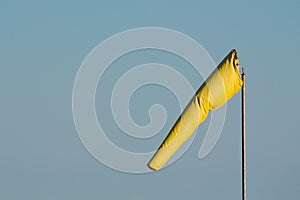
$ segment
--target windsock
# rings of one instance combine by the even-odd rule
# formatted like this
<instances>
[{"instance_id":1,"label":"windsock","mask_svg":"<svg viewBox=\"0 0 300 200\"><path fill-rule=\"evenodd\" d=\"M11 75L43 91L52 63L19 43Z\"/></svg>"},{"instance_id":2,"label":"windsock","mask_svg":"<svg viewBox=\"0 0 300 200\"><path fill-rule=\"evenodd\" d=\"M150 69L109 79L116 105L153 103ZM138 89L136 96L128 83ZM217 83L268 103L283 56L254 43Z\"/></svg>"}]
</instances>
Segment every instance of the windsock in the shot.
<instances>
[{"instance_id":1,"label":"windsock","mask_svg":"<svg viewBox=\"0 0 300 200\"><path fill-rule=\"evenodd\" d=\"M159 170L179 148L193 133L198 126L207 118L209 111L217 109L223 105L235 94L240 90L243 84L239 71L239 66L237 52L234 48L223 60L208 78L200 87L177 120L173 127L148 164L148 167L154 170Z\"/></svg>"}]
</instances>

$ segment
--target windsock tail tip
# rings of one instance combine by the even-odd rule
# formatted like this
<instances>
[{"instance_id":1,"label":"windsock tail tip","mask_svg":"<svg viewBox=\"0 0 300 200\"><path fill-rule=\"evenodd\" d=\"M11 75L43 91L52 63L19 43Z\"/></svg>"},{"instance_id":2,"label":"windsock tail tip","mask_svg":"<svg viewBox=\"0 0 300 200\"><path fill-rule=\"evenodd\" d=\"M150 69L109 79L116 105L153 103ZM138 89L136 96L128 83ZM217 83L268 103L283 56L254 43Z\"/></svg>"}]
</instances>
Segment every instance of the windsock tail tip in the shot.
<instances>
[{"instance_id":1,"label":"windsock tail tip","mask_svg":"<svg viewBox=\"0 0 300 200\"><path fill-rule=\"evenodd\" d=\"M153 166L150 162L147 164L148 168L149 168L154 171L156 171L160 169L161 168Z\"/></svg>"}]
</instances>

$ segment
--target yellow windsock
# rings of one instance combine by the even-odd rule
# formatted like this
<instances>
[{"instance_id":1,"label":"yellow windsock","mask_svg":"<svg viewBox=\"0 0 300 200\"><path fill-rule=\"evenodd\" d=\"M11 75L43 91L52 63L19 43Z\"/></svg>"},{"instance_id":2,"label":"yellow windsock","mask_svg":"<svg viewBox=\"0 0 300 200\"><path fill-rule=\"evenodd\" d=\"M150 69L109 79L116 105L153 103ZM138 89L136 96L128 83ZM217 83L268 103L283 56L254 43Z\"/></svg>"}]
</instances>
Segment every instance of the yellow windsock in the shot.
<instances>
[{"instance_id":1,"label":"yellow windsock","mask_svg":"<svg viewBox=\"0 0 300 200\"><path fill-rule=\"evenodd\" d=\"M216 69L200 87L176 122L166 138L148 164L148 167L154 170L160 169L186 140L192 135L194 131L207 117L209 111L220 107L235 94L241 89L243 83L239 71L239 67L237 53L235 49L233 49L218 66Z\"/></svg>"}]
</instances>

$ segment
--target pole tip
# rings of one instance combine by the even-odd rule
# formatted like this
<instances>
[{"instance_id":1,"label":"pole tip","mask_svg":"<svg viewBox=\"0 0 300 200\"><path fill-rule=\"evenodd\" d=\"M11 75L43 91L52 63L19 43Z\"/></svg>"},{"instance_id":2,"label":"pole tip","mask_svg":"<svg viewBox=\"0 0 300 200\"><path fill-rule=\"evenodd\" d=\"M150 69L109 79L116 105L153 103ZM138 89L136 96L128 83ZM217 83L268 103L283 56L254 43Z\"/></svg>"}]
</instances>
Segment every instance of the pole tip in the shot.
<instances>
[{"instance_id":1,"label":"pole tip","mask_svg":"<svg viewBox=\"0 0 300 200\"><path fill-rule=\"evenodd\" d=\"M245 68L246 67L242 66L242 74L244 74Z\"/></svg>"}]
</instances>

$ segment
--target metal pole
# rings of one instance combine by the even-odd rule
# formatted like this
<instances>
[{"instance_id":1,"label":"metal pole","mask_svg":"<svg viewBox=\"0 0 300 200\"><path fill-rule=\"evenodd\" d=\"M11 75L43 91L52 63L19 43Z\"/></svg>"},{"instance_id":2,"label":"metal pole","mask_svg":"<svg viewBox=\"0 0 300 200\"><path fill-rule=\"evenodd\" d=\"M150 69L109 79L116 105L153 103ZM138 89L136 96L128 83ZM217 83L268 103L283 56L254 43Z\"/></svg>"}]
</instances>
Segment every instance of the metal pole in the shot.
<instances>
[{"instance_id":1,"label":"metal pole","mask_svg":"<svg viewBox=\"0 0 300 200\"><path fill-rule=\"evenodd\" d=\"M244 72L244 67L242 67L242 78L243 82L242 91L242 184L243 200L246 200L246 99L245 90L246 84L245 86L246 79L246 75Z\"/></svg>"}]
</instances>

